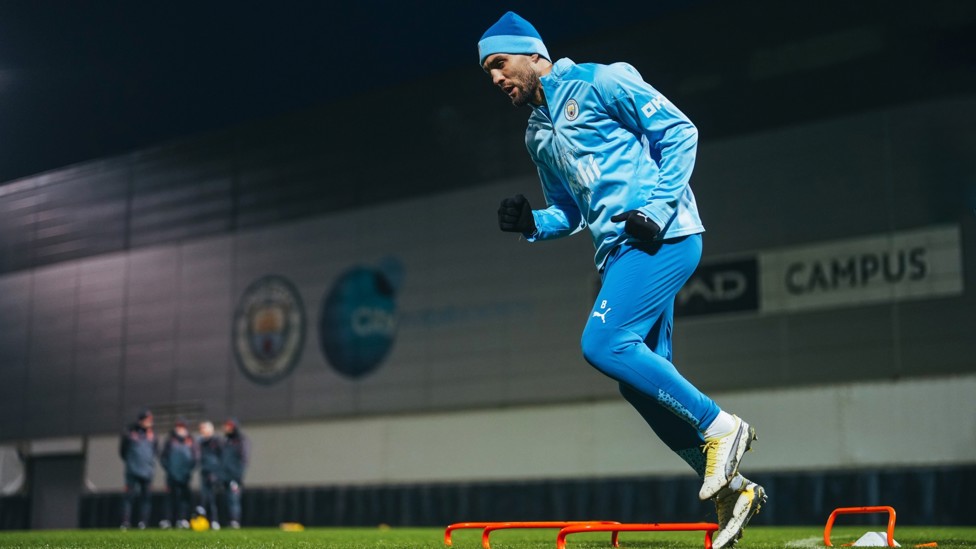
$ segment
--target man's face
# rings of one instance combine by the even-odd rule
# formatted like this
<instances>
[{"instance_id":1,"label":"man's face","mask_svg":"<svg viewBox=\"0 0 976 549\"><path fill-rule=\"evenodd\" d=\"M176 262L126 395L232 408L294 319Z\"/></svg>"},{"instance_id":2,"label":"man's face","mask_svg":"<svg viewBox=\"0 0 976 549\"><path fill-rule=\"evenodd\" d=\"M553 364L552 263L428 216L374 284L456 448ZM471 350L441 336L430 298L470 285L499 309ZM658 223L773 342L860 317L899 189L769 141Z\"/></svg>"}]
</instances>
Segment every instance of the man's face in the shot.
<instances>
[{"instance_id":1,"label":"man's face","mask_svg":"<svg viewBox=\"0 0 976 549\"><path fill-rule=\"evenodd\" d=\"M535 99L541 86L540 78L533 68L532 63L538 55L494 54L486 59L483 68L492 77L492 82L505 93L516 107L524 105Z\"/></svg>"},{"instance_id":2,"label":"man's face","mask_svg":"<svg viewBox=\"0 0 976 549\"><path fill-rule=\"evenodd\" d=\"M139 421L140 424L143 428L148 429L152 427L153 425L153 417L152 415L148 415Z\"/></svg>"},{"instance_id":3,"label":"man's face","mask_svg":"<svg viewBox=\"0 0 976 549\"><path fill-rule=\"evenodd\" d=\"M188 431L186 426L184 425L178 425L174 427L174 432L181 437L185 437L188 435Z\"/></svg>"},{"instance_id":4,"label":"man's face","mask_svg":"<svg viewBox=\"0 0 976 549\"><path fill-rule=\"evenodd\" d=\"M202 437L208 438L212 436L214 431L214 427L212 423L204 422L199 425L199 432Z\"/></svg>"}]
</instances>

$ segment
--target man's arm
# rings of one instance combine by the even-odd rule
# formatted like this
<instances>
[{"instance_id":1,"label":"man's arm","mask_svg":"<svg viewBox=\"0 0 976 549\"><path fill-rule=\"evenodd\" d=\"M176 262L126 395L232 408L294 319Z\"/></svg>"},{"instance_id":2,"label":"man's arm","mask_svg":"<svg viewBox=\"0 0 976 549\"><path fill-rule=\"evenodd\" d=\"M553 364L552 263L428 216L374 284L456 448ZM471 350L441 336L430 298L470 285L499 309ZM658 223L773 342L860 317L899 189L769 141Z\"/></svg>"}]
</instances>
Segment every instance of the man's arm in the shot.
<instances>
[{"instance_id":1,"label":"man's arm","mask_svg":"<svg viewBox=\"0 0 976 549\"><path fill-rule=\"evenodd\" d=\"M169 438L163 445L162 451L160 455L160 463L163 469L169 474L170 454L172 450L171 447L173 443L173 439Z\"/></svg>"},{"instance_id":2,"label":"man's arm","mask_svg":"<svg viewBox=\"0 0 976 549\"><path fill-rule=\"evenodd\" d=\"M534 235L527 235L530 241L555 239L571 235L585 227L581 212L561 179L545 167L537 163L538 171L547 205L545 209L532 211L537 231Z\"/></svg>"},{"instance_id":3,"label":"man's arm","mask_svg":"<svg viewBox=\"0 0 976 549\"><path fill-rule=\"evenodd\" d=\"M625 64L616 64L609 67L607 77L598 82L598 89L605 98L608 113L628 129L646 138L652 157L659 165L658 179L646 201L639 209L663 229L673 216L681 196L688 187L696 158L698 138L697 129L688 118L660 93L642 79L635 69Z\"/></svg>"},{"instance_id":4,"label":"man's arm","mask_svg":"<svg viewBox=\"0 0 976 549\"><path fill-rule=\"evenodd\" d=\"M125 461L130 441L129 432L124 430L120 437L119 450L119 456Z\"/></svg>"},{"instance_id":5,"label":"man's arm","mask_svg":"<svg viewBox=\"0 0 976 549\"><path fill-rule=\"evenodd\" d=\"M251 452L251 442L249 437L242 435L241 456L241 461L242 469L246 469L249 464Z\"/></svg>"}]
</instances>

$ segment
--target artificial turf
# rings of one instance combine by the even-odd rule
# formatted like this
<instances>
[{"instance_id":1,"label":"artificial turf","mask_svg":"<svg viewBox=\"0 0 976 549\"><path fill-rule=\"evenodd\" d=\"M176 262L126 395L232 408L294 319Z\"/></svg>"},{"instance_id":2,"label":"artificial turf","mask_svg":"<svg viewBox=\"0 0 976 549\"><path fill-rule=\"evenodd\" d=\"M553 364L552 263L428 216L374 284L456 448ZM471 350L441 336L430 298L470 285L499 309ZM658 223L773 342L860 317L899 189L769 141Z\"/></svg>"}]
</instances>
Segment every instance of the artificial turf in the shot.
<instances>
[{"instance_id":1,"label":"artificial turf","mask_svg":"<svg viewBox=\"0 0 976 549\"><path fill-rule=\"evenodd\" d=\"M311 528L298 532L288 532L271 528L259 528L198 532L183 530L95 530L15 531L0 532L0 548L60 548L157 549L314 548L347 549L384 548L389 549L431 549L444 548L444 528L382 528ZM741 549L807 549L824 547L823 527L750 527L736 548ZM939 549L976 549L976 527L932 527L902 526L896 528L895 537L902 547L909 548L922 543L937 542ZM700 532L651 532L647 533L625 532L620 535L620 548L694 549L703 547L704 535ZM555 549L556 531L551 529L496 531L491 536L492 549ZM593 549L610 547L609 534L600 533L572 534L567 539L567 549ZM831 537L835 546L851 542L867 531L884 531L884 526L851 527L836 527ZM453 549L481 549L481 530L458 530L453 533Z\"/></svg>"}]
</instances>

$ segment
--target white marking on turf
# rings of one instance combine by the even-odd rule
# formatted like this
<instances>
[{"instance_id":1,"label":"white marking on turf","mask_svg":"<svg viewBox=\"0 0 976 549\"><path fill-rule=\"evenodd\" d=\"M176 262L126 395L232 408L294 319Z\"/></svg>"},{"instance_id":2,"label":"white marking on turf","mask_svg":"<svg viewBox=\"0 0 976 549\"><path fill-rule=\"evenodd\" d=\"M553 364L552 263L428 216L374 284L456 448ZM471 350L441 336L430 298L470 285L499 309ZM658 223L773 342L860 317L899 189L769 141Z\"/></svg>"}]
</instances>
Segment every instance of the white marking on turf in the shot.
<instances>
[{"instance_id":1,"label":"white marking on turf","mask_svg":"<svg viewBox=\"0 0 976 549\"><path fill-rule=\"evenodd\" d=\"M784 544L788 547L799 548L810 548L821 547L823 542L823 537L811 537L798 540L791 541Z\"/></svg>"}]
</instances>

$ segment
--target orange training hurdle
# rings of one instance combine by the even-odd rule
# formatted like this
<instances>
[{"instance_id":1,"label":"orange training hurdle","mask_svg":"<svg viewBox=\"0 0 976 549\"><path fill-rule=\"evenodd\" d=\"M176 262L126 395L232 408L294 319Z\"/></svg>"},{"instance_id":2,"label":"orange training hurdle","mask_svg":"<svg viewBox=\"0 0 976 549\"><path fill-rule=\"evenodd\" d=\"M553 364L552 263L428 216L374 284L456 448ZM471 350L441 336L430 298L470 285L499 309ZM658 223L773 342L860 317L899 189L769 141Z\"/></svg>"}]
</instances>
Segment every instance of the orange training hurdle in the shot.
<instances>
[{"instance_id":1,"label":"orange training hurdle","mask_svg":"<svg viewBox=\"0 0 976 549\"><path fill-rule=\"evenodd\" d=\"M445 531L444 542L446 546L453 546L452 535L454 530L463 529L468 529L483 528L496 523L492 522L463 522L461 523L456 523L448 525Z\"/></svg>"},{"instance_id":2,"label":"orange training hurdle","mask_svg":"<svg viewBox=\"0 0 976 549\"><path fill-rule=\"evenodd\" d=\"M894 508L889 506L867 506L861 507L836 508L829 516L824 531L824 542L827 547L833 547L830 538L830 533L837 515L847 514L888 513L889 517L887 525L887 542L889 547L895 547L894 532L895 527L896 515Z\"/></svg>"},{"instance_id":3,"label":"orange training hurdle","mask_svg":"<svg viewBox=\"0 0 976 549\"><path fill-rule=\"evenodd\" d=\"M489 537L491 532L502 529L531 528L564 528L568 526L589 524L600 525L610 525L619 524L619 522L609 521L511 521L507 522L471 522L455 523L446 527L444 541L446 546L453 546L452 536L453 530L464 529L483 529L482 538L482 545L484 549L490 549ZM612 543L613 547L618 547L618 533L612 530Z\"/></svg>"},{"instance_id":4,"label":"orange training hurdle","mask_svg":"<svg viewBox=\"0 0 976 549\"><path fill-rule=\"evenodd\" d=\"M484 528L482 538L482 545L483 549L490 549L490 543L489 539L490 533L496 530L507 529L530 528L557 528L561 529L569 526L580 525L619 525L619 522L611 521L568 521L566 522L515 522L490 525ZM613 547L619 547L618 538L618 532L615 530L610 530L612 533L611 543Z\"/></svg>"},{"instance_id":5,"label":"orange training hurdle","mask_svg":"<svg viewBox=\"0 0 976 549\"><path fill-rule=\"evenodd\" d=\"M561 529L557 536L557 549L565 549L567 535L575 533L602 531L613 531L617 532L632 531L696 531L701 530L705 532L704 549L712 549L712 534L720 527L715 523L663 523L641 524L601 524L590 523L567 526Z\"/></svg>"}]
</instances>

